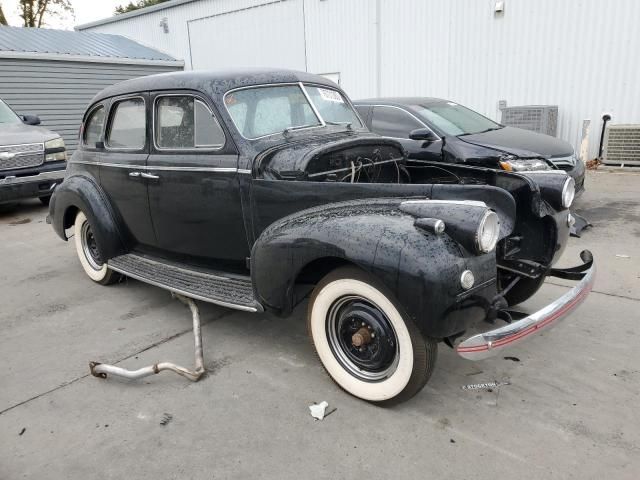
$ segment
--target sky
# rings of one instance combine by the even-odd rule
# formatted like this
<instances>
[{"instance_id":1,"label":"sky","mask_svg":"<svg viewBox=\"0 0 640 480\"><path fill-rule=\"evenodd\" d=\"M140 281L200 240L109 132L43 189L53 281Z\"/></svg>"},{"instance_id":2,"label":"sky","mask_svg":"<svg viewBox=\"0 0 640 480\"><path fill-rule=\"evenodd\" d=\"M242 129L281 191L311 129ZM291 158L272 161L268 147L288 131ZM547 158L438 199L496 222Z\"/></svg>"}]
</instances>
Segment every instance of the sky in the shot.
<instances>
[{"instance_id":1,"label":"sky","mask_svg":"<svg viewBox=\"0 0 640 480\"><path fill-rule=\"evenodd\" d=\"M117 5L127 4L129 0L71 0L75 14L75 19L70 15L60 18L52 17L45 27L50 28L73 29L74 25L82 24L112 16ZM8 22L12 26L21 26L22 19L19 17L18 8L19 0L0 0L2 6Z\"/></svg>"}]
</instances>

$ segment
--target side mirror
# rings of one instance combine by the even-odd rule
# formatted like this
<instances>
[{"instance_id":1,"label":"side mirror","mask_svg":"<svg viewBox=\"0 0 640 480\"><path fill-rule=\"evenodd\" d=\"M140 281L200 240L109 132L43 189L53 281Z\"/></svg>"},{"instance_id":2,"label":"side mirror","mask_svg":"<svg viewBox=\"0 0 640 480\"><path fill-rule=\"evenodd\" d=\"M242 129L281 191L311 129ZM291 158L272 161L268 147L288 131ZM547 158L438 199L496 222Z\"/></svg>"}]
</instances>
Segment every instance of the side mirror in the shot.
<instances>
[{"instance_id":1,"label":"side mirror","mask_svg":"<svg viewBox=\"0 0 640 480\"><path fill-rule=\"evenodd\" d=\"M41 121L38 116L32 115L23 115L22 118L23 122L28 125L40 125Z\"/></svg>"},{"instance_id":2,"label":"side mirror","mask_svg":"<svg viewBox=\"0 0 640 480\"><path fill-rule=\"evenodd\" d=\"M428 128L420 128L414 130L409 133L409 138L413 140L428 141L433 141L437 140L437 136Z\"/></svg>"}]
</instances>

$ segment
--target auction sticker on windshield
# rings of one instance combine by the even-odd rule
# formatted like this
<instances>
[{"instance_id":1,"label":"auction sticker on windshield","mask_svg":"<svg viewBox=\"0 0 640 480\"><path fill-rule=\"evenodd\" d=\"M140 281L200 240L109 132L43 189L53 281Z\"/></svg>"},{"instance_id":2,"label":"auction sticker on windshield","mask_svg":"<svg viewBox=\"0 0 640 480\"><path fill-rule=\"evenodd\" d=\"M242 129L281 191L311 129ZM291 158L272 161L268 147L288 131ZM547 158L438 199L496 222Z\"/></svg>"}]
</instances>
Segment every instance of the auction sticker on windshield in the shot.
<instances>
[{"instance_id":1,"label":"auction sticker on windshield","mask_svg":"<svg viewBox=\"0 0 640 480\"><path fill-rule=\"evenodd\" d=\"M320 95L324 100L341 103L345 103L341 95L336 91L328 89L318 88L318 91Z\"/></svg>"}]
</instances>

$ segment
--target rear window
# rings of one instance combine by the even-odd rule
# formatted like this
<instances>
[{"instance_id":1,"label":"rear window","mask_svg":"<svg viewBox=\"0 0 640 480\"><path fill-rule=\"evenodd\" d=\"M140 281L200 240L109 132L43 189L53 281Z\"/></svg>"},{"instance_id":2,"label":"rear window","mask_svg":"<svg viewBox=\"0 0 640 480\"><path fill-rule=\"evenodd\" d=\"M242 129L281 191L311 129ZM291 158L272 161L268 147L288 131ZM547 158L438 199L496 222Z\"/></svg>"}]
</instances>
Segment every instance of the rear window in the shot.
<instances>
[{"instance_id":1,"label":"rear window","mask_svg":"<svg viewBox=\"0 0 640 480\"><path fill-rule=\"evenodd\" d=\"M105 111L103 106L99 106L91 112L85 124L83 135L83 144L92 148L94 148L96 144L100 140L105 119Z\"/></svg>"},{"instance_id":2,"label":"rear window","mask_svg":"<svg viewBox=\"0 0 640 480\"><path fill-rule=\"evenodd\" d=\"M107 146L111 148L117 148L138 150L144 148L146 141L146 116L145 103L142 98L133 98L120 101L115 104L112 110L111 122L109 132L107 138Z\"/></svg>"}]
</instances>

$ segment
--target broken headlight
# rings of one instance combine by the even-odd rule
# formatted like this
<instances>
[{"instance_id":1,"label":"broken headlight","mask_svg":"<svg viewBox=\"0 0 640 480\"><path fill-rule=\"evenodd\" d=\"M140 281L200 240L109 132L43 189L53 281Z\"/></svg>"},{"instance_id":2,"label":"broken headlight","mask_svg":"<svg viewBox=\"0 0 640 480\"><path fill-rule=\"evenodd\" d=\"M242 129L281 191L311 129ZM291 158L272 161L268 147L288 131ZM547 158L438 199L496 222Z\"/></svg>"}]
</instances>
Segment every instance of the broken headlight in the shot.
<instances>
[{"instance_id":1,"label":"broken headlight","mask_svg":"<svg viewBox=\"0 0 640 480\"><path fill-rule=\"evenodd\" d=\"M552 169L544 159L521 159L511 156L502 156L499 161L500 166L503 170L516 172L523 171L534 171L547 170Z\"/></svg>"}]
</instances>

